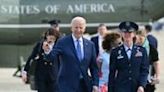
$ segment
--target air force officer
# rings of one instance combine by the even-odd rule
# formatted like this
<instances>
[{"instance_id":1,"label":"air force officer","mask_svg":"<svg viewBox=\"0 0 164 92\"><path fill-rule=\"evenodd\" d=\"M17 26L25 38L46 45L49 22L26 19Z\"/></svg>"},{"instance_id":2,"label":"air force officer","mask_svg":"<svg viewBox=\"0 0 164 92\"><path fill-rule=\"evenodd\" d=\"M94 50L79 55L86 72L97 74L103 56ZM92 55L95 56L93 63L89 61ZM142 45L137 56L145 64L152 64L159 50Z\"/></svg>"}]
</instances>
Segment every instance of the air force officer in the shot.
<instances>
[{"instance_id":1,"label":"air force officer","mask_svg":"<svg viewBox=\"0 0 164 92\"><path fill-rule=\"evenodd\" d=\"M145 48L138 46L134 44L133 39L135 36L135 31L139 30L138 29L138 25L136 23L128 21L124 22L122 22L119 26L119 27L122 32L121 32L123 39L123 45L120 46L112 50L110 60L110 70L109 81L108 88L109 86L109 91L107 92L144 92L144 88L147 82L147 78L148 74L149 66L147 54Z\"/></svg>"}]
</instances>

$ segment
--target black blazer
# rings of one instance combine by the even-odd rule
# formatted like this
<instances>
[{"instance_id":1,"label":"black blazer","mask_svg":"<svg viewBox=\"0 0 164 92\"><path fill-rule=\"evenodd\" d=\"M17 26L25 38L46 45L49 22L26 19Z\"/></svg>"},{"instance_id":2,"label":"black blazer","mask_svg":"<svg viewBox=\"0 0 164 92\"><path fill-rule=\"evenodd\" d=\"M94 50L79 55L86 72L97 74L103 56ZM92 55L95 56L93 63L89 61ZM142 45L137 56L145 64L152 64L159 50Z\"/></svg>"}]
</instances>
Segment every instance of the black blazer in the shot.
<instances>
[{"instance_id":1,"label":"black blazer","mask_svg":"<svg viewBox=\"0 0 164 92\"><path fill-rule=\"evenodd\" d=\"M99 52L99 47L98 40L98 36L94 36L96 37L92 37L91 40L95 45L96 52L96 56L98 56Z\"/></svg>"},{"instance_id":2,"label":"black blazer","mask_svg":"<svg viewBox=\"0 0 164 92\"><path fill-rule=\"evenodd\" d=\"M36 65L34 67L34 76L35 74L36 81L43 80L47 77L48 79L52 80L56 80L56 77L58 72L59 66L59 62L54 62L59 60L58 59L57 57L54 61L48 61L44 58L45 56L44 52L42 48L43 40L42 40L38 42L37 43L34 47L33 50L26 63L24 70L25 71L28 73L30 68L31 68L31 63L33 62L37 62L35 63ZM39 58L36 58L37 57Z\"/></svg>"}]
</instances>

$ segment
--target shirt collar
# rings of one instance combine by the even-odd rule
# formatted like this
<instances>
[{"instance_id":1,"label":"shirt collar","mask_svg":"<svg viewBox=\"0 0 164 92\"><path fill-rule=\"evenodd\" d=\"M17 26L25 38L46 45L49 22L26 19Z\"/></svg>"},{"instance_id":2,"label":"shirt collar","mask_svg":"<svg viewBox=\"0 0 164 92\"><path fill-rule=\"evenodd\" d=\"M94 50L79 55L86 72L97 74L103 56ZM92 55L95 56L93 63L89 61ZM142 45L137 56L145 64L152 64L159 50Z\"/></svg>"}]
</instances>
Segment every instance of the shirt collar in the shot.
<instances>
[{"instance_id":1,"label":"shirt collar","mask_svg":"<svg viewBox=\"0 0 164 92\"><path fill-rule=\"evenodd\" d=\"M76 40L79 40L81 43L83 40L81 36L79 39L78 39L72 34L73 41L76 42L78 41Z\"/></svg>"},{"instance_id":2,"label":"shirt collar","mask_svg":"<svg viewBox=\"0 0 164 92\"><path fill-rule=\"evenodd\" d=\"M129 49L132 50L133 44L129 47L127 47L124 43L123 47L124 45L125 51L128 51Z\"/></svg>"},{"instance_id":3,"label":"shirt collar","mask_svg":"<svg viewBox=\"0 0 164 92\"><path fill-rule=\"evenodd\" d=\"M103 36L99 35L98 36L99 39L103 39Z\"/></svg>"}]
</instances>

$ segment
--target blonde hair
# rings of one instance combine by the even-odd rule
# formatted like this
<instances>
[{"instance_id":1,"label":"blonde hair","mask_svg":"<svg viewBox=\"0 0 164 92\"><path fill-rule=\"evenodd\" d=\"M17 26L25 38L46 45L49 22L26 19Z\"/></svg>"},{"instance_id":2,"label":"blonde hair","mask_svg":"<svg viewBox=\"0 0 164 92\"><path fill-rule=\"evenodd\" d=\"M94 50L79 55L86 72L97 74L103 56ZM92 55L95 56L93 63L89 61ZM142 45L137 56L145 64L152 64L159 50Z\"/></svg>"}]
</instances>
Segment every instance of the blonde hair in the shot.
<instances>
[{"instance_id":1,"label":"blonde hair","mask_svg":"<svg viewBox=\"0 0 164 92\"><path fill-rule=\"evenodd\" d=\"M146 37L146 31L145 30L141 30L141 29L137 31L136 34L136 35L140 35L141 36Z\"/></svg>"}]
</instances>

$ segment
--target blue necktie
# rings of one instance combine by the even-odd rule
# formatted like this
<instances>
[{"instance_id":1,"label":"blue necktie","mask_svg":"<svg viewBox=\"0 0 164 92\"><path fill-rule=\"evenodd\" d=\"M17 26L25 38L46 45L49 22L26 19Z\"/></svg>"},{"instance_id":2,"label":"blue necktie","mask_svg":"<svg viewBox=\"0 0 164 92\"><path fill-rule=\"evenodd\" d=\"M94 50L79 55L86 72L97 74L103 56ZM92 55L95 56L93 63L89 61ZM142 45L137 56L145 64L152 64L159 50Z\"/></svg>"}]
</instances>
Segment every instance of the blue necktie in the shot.
<instances>
[{"instance_id":1,"label":"blue necktie","mask_svg":"<svg viewBox=\"0 0 164 92\"><path fill-rule=\"evenodd\" d=\"M79 60L82 61L82 54L80 42L81 41L77 40L77 45L76 49L77 55Z\"/></svg>"},{"instance_id":2,"label":"blue necktie","mask_svg":"<svg viewBox=\"0 0 164 92\"><path fill-rule=\"evenodd\" d=\"M77 40L77 45L76 50L78 58L81 63L82 60L82 54L80 42L81 41ZM81 80L83 77L83 76L80 72L80 76L79 76Z\"/></svg>"}]
</instances>

